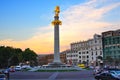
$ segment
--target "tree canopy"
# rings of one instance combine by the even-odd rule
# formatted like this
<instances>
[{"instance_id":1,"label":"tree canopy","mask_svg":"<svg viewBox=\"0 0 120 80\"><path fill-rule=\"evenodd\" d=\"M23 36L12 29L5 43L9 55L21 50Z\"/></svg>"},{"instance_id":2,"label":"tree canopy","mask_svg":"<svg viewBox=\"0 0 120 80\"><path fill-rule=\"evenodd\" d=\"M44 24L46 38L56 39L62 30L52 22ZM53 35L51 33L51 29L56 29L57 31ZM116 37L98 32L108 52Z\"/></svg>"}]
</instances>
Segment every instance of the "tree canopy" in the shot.
<instances>
[{"instance_id":1,"label":"tree canopy","mask_svg":"<svg viewBox=\"0 0 120 80\"><path fill-rule=\"evenodd\" d=\"M36 65L37 63L37 54L32 50L31 50L28 48L23 51L19 48L15 48L7 46L8 47L2 46L0 46L0 68L3 68L8 67L14 65L18 65L20 63L24 63L28 61L30 62L30 65Z\"/></svg>"}]
</instances>

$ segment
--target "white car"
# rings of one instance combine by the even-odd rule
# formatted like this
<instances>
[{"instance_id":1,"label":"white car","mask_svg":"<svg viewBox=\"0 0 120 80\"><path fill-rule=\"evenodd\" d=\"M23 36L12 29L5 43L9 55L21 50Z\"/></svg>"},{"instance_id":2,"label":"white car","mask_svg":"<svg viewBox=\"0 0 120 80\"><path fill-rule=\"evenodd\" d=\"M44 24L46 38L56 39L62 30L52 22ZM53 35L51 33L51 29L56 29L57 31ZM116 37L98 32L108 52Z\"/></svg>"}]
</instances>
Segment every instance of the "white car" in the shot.
<instances>
[{"instance_id":1,"label":"white car","mask_svg":"<svg viewBox=\"0 0 120 80\"><path fill-rule=\"evenodd\" d=\"M24 65L20 68L25 69L30 69L31 68L30 65Z\"/></svg>"},{"instance_id":2,"label":"white car","mask_svg":"<svg viewBox=\"0 0 120 80\"><path fill-rule=\"evenodd\" d=\"M20 71L21 70L21 66L16 66L15 69L16 71Z\"/></svg>"}]
</instances>

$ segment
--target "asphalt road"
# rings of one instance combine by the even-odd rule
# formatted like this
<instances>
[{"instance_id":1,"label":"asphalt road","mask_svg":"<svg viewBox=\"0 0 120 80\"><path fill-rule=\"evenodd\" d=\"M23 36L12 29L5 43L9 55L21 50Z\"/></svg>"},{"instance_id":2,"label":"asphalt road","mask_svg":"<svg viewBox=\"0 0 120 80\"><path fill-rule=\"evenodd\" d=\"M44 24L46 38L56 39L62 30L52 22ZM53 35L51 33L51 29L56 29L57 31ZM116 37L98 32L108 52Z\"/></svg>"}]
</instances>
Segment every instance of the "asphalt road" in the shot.
<instances>
[{"instance_id":1,"label":"asphalt road","mask_svg":"<svg viewBox=\"0 0 120 80\"><path fill-rule=\"evenodd\" d=\"M18 72L10 73L10 80L95 80L92 74L92 71L90 70L82 70L84 71L70 72L19 72L21 71Z\"/></svg>"}]
</instances>

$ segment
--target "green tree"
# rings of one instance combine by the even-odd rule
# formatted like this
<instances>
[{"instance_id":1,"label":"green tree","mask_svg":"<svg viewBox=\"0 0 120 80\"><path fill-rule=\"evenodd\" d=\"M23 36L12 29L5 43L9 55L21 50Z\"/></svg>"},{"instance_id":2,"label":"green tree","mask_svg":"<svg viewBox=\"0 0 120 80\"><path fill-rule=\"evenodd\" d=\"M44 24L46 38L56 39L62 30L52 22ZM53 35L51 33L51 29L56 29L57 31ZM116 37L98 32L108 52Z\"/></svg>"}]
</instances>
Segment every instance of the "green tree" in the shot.
<instances>
[{"instance_id":1,"label":"green tree","mask_svg":"<svg viewBox=\"0 0 120 80\"><path fill-rule=\"evenodd\" d=\"M30 66L31 64L32 66L37 64L37 54L33 51L28 48L24 50L26 51L23 52L23 56L24 62L29 61L30 62Z\"/></svg>"},{"instance_id":2,"label":"green tree","mask_svg":"<svg viewBox=\"0 0 120 80\"><path fill-rule=\"evenodd\" d=\"M9 63L10 57L12 56L13 52L14 49L11 47L7 47L1 46L0 49L0 59L1 63L0 61L1 65L0 67L7 67Z\"/></svg>"},{"instance_id":3,"label":"green tree","mask_svg":"<svg viewBox=\"0 0 120 80\"><path fill-rule=\"evenodd\" d=\"M26 51L23 51L19 48L15 48L7 46L8 47L2 46L0 46L0 68L3 68L8 67L13 65L17 65L21 62L25 62L28 61L32 64L30 65L35 65L37 62L37 54L33 51L28 48L24 50Z\"/></svg>"}]
</instances>

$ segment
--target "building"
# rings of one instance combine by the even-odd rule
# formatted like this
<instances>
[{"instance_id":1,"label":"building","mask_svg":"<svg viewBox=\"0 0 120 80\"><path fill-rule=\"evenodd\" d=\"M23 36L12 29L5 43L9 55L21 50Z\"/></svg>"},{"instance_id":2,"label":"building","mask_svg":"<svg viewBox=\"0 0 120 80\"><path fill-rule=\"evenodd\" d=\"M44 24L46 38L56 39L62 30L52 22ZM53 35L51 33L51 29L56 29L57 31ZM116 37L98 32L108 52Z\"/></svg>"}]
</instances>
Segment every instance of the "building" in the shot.
<instances>
[{"instance_id":1,"label":"building","mask_svg":"<svg viewBox=\"0 0 120 80\"><path fill-rule=\"evenodd\" d=\"M112 59L115 60L120 60L120 28L119 30L111 31L107 31L102 33L102 37L103 47L103 52L104 60Z\"/></svg>"},{"instance_id":2,"label":"building","mask_svg":"<svg viewBox=\"0 0 120 80\"><path fill-rule=\"evenodd\" d=\"M54 54L46 54L44 55L39 55L38 58L38 65L47 65L49 63L53 62L54 56ZM62 63L67 63L66 56L67 55L63 52L61 52L60 55L60 59Z\"/></svg>"},{"instance_id":3,"label":"building","mask_svg":"<svg viewBox=\"0 0 120 80\"><path fill-rule=\"evenodd\" d=\"M96 66L102 64L103 64L102 57L103 59L103 54L102 41L102 36L100 35L95 34L93 38L94 39L90 39L88 40L89 46L88 50L89 48L88 52L89 50L89 56L90 64L94 66Z\"/></svg>"},{"instance_id":4,"label":"building","mask_svg":"<svg viewBox=\"0 0 120 80\"><path fill-rule=\"evenodd\" d=\"M102 51L102 37L99 35L95 34L93 38L94 39L88 39L90 40L83 41L72 43L70 45L71 49L67 51L67 61L69 64L71 60L72 64L76 64L75 65L82 63L86 64L87 66L91 65L96 66L96 65L100 65L100 63L102 63L103 52Z\"/></svg>"},{"instance_id":5,"label":"building","mask_svg":"<svg viewBox=\"0 0 120 80\"><path fill-rule=\"evenodd\" d=\"M70 50L72 49L68 50L67 49L66 54L67 64L72 65L77 65L79 61L78 51L76 50Z\"/></svg>"},{"instance_id":6,"label":"building","mask_svg":"<svg viewBox=\"0 0 120 80\"><path fill-rule=\"evenodd\" d=\"M78 55L77 60L79 61L77 62L78 64L83 63L89 63L89 60L88 49L89 51L88 47L89 49L88 41L79 41L81 42L71 43L71 50L75 50L76 51L76 55Z\"/></svg>"},{"instance_id":7,"label":"building","mask_svg":"<svg viewBox=\"0 0 120 80\"><path fill-rule=\"evenodd\" d=\"M38 55L37 61L38 59L38 65L42 66L43 65L47 64L48 62L46 59L46 55Z\"/></svg>"},{"instance_id":8,"label":"building","mask_svg":"<svg viewBox=\"0 0 120 80\"><path fill-rule=\"evenodd\" d=\"M60 53L60 56L61 62L67 64L66 53L65 51L64 51Z\"/></svg>"}]
</instances>

